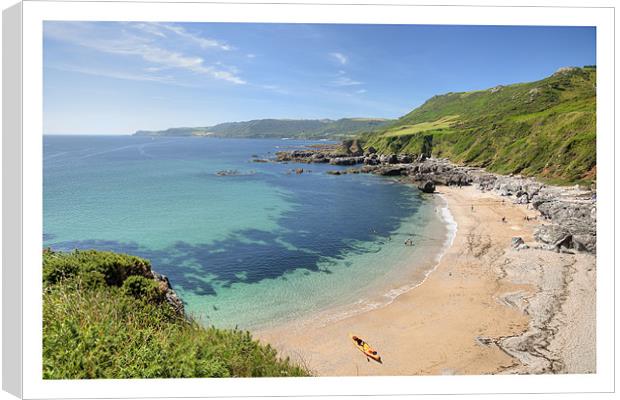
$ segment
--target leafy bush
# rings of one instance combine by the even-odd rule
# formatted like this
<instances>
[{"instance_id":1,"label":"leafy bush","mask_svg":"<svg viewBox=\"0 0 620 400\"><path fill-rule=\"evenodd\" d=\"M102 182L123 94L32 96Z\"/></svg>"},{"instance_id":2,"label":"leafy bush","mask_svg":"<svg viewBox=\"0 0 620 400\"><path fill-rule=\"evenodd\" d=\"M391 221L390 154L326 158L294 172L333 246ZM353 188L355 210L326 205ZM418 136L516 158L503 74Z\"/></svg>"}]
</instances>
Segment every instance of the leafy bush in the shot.
<instances>
[{"instance_id":1,"label":"leafy bush","mask_svg":"<svg viewBox=\"0 0 620 400\"><path fill-rule=\"evenodd\" d=\"M157 303L162 303L165 299L165 293L156 281L140 276L135 275L127 278L123 283L122 288L124 293L137 299L143 299L148 302Z\"/></svg>"},{"instance_id":2,"label":"leafy bush","mask_svg":"<svg viewBox=\"0 0 620 400\"><path fill-rule=\"evenodd\" d=\"M43 252L43 279L44 283L54 284L63 279L67 279L79 276L83 277L89 274L100 274L108 285L121 286L127 277L136 275L151 278L153 277L151 270L150 263L146 260L134 256L110 252L90 250L82 251L78 249L71 253L57 253L50 251Z\"/></svg>"},{"instance_id":3,"label":"leafy bush","mask_svg":"<svg viewBox=\"0 0 620 400\"><path fill-rule=\"evenodd\" d=\"M72 260L65 257L54 257L49 255L52 253L44 253L43 274L43 279L44 283L55 284L62 280L71 278L77 274L80 268L80 264Z\"/></svg>"}]
</instances>

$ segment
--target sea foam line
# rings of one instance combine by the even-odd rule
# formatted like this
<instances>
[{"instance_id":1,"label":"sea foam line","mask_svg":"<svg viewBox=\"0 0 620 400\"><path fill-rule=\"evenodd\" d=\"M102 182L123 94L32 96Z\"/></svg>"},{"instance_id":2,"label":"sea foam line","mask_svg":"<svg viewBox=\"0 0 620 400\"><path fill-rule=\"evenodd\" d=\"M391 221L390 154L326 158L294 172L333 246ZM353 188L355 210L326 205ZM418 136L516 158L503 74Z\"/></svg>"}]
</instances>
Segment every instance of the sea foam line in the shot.
<instances>
[{"instance_id":1,"label":"sea foam line","mask_svg":"<svg viewBox=\"0 0 620 400\"><path fill-rule=\"evenodd\" d=\"M435 265L427 271L421 281L390 290L382 296L388 300L384 302L379 302L367 303L363 300L359 300L355 305L363 305L362 307L346 312L339 313L323 319L323 327L328 323L339 321L347 318L380 308L386 307L392 303L400 296L422 285L428 278L438 267L443 257L452 246L458 230L458 225L449 209L447 200L440 194L438 195L444 203L440 209L440 214L441 218L446 225L447 231L446 238L440 250L435 257Z\"/></svg>"},{"instance_id":2,"label":"sea foam line","mask_svg":"<svg viewBox=\"0 0 620 400\"><path fill-rule=\"evenodd\" d=\"M439 195L445 204L440 208L442 220L446 223L447 230L446 239L443 245L435 258L435 265L424 274L424 278L419 282L413 284L390 290L383 297L389 297L390 301L384 305L390 305L397 297L418 287L424 283L428 278L438 267L442 258L453 244L458 229L458 225L448 207L448 203L440 193Z\"/></svg>"}]
</instances>

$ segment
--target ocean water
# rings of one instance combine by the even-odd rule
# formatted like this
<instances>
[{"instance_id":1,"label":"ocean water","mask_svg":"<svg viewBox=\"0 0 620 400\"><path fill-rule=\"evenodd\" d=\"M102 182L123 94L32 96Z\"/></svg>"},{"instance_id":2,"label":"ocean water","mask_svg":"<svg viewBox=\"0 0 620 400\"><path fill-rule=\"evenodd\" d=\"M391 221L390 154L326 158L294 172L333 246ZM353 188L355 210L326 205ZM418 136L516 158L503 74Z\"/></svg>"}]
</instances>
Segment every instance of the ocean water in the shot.
<instances>
[{"instance_id":1,"label":"ocean water","mask_svg":"<svg viewBox=\"0 0 620 400\"><path fill-rule=\"evenodd\" d=\"M368 175L329 175L324 172L341 167L319 164L306 165L252 162L253 157L268 157L277 151L307 145L311 142L284 140L193 138L158 138L119 136L44 136L44 245L56 250L97 249L130 253L150 259L155 270L168 276L192 316L206 325L252 329L266 327L293 319L320 316L327 321L387 304L399 294L417 285L435 265L450 236L440 198L420 193L415 187L397 183L392 179ZM217 171L236 170L236 175L218 176ZM290 170L301 166L307 171L299 176ZM404 246L404 240L414 239L414 246Z\"/></svg>"}]
</instances>

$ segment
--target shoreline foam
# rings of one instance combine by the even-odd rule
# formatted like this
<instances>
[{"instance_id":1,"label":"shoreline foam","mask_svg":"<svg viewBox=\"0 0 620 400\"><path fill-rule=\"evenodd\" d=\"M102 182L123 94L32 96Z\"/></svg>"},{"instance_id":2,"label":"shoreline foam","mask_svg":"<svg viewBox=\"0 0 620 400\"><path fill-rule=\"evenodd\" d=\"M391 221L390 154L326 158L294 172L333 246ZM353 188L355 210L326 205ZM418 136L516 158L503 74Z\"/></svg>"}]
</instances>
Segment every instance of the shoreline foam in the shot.
<instances>
[{"instance_id":1,"label":"shoreline foam","mask_svg":"<svg viewBox=\"0 0 620 400\"><path fill-rule=\"evenodd\" d=\"M430 269L426 271L422 280L418 282L403 286L398 288L392 289L383 296L389 297L390 301L383 306L387 306L400 296L422 285L437 268L443 257L452 245L456 236L458 229L458 225L454 219L445 200L440 194L439 196L446 204L440 208L441 212L441 217L444 222L447 229L446 239L441 248L435 257L435 263ZM389 295L392 292L397 292L394 296Z\"/></svg>"}]
</instances>

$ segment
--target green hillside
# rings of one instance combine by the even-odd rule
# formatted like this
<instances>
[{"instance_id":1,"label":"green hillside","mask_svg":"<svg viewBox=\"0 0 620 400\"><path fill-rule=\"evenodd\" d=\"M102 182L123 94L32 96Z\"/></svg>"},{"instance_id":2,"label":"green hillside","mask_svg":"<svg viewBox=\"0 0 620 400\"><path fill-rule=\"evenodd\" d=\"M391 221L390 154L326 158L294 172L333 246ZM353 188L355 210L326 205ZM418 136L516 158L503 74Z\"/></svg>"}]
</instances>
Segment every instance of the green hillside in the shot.
<instances>
[{"instance_id":1,"label":"green hillside","mask_svg":"<svg viewBox=\"0 0 620 400\"><path fill-rule=\"evenodd\" d=\"M184 318L166 300L167 287L154 279L148 261L136 257L108 252L76 251L72 253L43 252L43 378L49 379L140 378L235 377L276 376L308 376L308 371L278 357L274 349L253 339L249 332L202 327Z\"/></svg>"},{"instance_id":2,"label":"green hillside","mask_svg":"<svg viewBox=\"0 0 620 400\"><path fill-rule=\"evenodd\" d=\"M271 119L264 119L239 122L228 122L209 127L194 127L172 128L160 131L137 131L134 136L207 136L243 138L298 138L313 139L328 138L337 139L349 137L364 131L387 125L393 120L370 118L344 118L337 120L331 120L327 119L315 120Z\"/></svg>"},{"instance_id":3,"label":"green hillside","mask_svg":"<svg viewBox=\"0 0 620 400\"><path fill-rule=\"evenodd\" d=\"M435 157L445 157L457 163L482 167L501 174L516 173L538 177L553 183L589 183L596 179L596 69L593 65L581 68L562 68L549 77L535 82L515 84L477 91L445 94L432 97L421 106L386 127L365 133L362 137L365 149L371 146L383 153L406 153L419 154L427 150Z\"/></svg>"}]
</instances>

